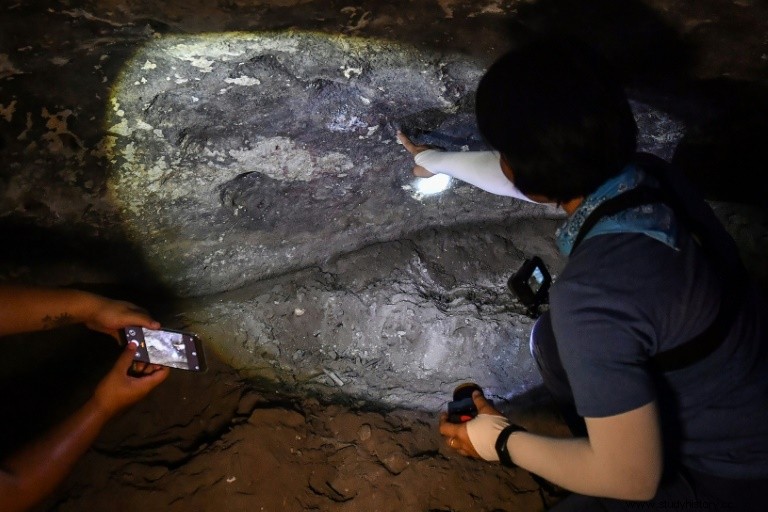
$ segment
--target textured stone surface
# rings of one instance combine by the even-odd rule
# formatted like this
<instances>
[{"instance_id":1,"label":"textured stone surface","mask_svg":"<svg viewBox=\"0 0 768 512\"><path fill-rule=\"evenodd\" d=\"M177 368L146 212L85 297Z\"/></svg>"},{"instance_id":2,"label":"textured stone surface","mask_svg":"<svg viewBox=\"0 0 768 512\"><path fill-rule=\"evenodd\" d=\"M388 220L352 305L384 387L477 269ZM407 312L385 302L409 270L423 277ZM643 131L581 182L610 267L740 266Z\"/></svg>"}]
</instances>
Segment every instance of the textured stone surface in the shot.
<instances>
[{"instance_id":1,"label":"textured stone surface","mask_svg":"<svg viewBox=\"0 0 768 512\"><path fill-rule=\"evenodd\" d=\"M216 34L203 37L162 37L142 47L127 64L114 89L107 124L115 139L111 149L112 169L108 186L132 240L142 248L155 273L182 296L201 295L233 289L254 281L312 265L371 244L398 239L425 228L526 217L557 216L551 210L461 187L438 197L422 198L407 175L408 155L395 144L395 126L435 130L451 119L454 137L473 133L471 92L483 69L462 56L427 54L389 43L313 35Z\"/></svg>"},{"instance_id":2,"label":"textured stone surface","mask_svg":"<svg viewBox=\"0 0 768 512\"><path fill-rule=\"evenodd\" d=\"M552 254L552 242L533 232L553 232L557 220L528 220L509 225L485 225L464 230L431 230L409 240L371 246L315 268L270 280L234 292L188 301L184 315L205 338L220 340L217 347L222 358L251 375L265 377L280 383L281 389L298 387L314 393L344 394L376 403L431 410L444 406L447 390L465 380L482 381L490 396L509 398L531 388L541 382L528 352L528 338L532 321L505 286L512 267L518 267L537 245L520 245L521 240L538 240L539 253ZM546 257L552 268L558 268L559 260Z\"/></svg>"}]
</instances>

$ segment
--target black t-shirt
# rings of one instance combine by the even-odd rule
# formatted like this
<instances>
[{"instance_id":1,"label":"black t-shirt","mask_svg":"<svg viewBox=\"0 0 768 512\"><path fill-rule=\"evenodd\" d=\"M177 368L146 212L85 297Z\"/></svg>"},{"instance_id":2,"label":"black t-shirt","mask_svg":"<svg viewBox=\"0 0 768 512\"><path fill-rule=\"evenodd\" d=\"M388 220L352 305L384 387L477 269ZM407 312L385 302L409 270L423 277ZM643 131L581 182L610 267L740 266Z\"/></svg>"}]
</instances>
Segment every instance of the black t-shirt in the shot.
<instances>
[{"instance_id":1,"label":"black t-shirt","mask_svg":"<svg viewBox=\"0 0 768 512\"><path fill-rule=\"evenodd\" d=\"M681 234L679 249L675 249L648 236L638 233L597 235L587 239L574 251L550 292L552 321L560 355L572 387L578 412L585 417L607 417L632 410L655 400L659 403L665 436L684 464L705 473L734 478L768 478L768 307L758 295L748 297L727 338L712 354L688 367L666 373L656 372L650 362L652 356L688 341L706 329L717 315L723 294L718 270L688 234Z\"/></svg>"}]
</instances>

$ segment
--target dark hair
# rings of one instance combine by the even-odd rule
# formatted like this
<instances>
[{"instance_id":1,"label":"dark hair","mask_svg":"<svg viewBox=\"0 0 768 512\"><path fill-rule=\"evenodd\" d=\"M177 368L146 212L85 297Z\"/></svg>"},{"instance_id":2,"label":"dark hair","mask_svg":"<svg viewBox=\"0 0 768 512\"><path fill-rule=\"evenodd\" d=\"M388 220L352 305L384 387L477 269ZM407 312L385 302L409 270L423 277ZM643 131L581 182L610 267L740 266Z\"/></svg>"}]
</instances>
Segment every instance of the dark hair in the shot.
<instances>
[{"instance_id":1,"label":"dark hair","mask_svg":"<svg viewBox=\"0 0 768 512\"><path fill-rule=\"evenodd\" d=\"M537 194L561 202L590 194L609 178L619 173L631 159L636 149L637 127L623 87L613 75L608 64L596 52L576 42L547 40L534 42L507 53L494 62L481 79L476 95L476 115L481 134L492 147L500 152L513 171L515 184L525 194Z\"/></svg>"}]
</instances>

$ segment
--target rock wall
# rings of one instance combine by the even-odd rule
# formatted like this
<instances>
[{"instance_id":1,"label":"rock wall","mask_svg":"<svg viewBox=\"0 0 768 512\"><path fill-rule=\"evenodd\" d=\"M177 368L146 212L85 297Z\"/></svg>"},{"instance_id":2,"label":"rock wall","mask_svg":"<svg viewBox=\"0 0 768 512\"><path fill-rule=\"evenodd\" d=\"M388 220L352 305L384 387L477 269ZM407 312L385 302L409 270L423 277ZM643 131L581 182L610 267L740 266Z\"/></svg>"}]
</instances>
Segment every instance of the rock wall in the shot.
<instances>
[{"instance_id":1,"label":"rock wall","mask_svg":"<svg viewBox=\"0 0 768 512\"><path fill-rule=\"evenodd\" d=\"M399 127L423 142L454 150L485 149L473 122L473 91L488 62L515 36L502 26L503 19L544 31L562 23L551 2L509 6L492 2L471 7L445 1L329 8L313 1L162 5L133 1L98 5L79 1L48 10L40 1L6 7L4 48L0 49L0 125L2 129L0 227L9 245L0 267L3 278L48 283L128 283L163 305L164 323L200 331L210 351L254 378L300 389L430 409L442 404L453 385L467 379L482 380L493 395L504 399L539 384L525 345L532 320L506 289L506 280L525 258L539 253L556 273L562 264L551 238L563 214L552 208L495 196L454 181L442 193L427 195L409 172L413 161L394 139ZM648 89L653 60L637 58L635 68L620 62L631 83L632 105L641 129L640 148L674 160L681 145L706 140L702 122L715 119L725 103L701 102L701 87L682 97L667 81ZM756 275L766 278L766 217L759 205L720 201L713 204L739 240ZM653 11L634 3L632 22L660 35L655 44L669 46L657 69L679 80L671 65L687 56ZM612 46L608 37L600 43L610 56L641 51L636 45ZM608 31L613 10L604 5L605 20L592 26Z\"/></svg>"}]
</instances>

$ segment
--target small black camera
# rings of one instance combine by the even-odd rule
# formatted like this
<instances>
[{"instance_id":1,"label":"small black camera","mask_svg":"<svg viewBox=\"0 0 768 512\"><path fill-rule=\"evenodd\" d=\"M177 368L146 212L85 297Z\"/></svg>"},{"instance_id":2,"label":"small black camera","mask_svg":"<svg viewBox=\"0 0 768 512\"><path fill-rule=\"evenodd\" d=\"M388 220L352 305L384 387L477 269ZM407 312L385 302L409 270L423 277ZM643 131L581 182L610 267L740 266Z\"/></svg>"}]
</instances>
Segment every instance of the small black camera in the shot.
<instances>
[{"instance_id":1,"label":"small black camera","mask_svg":"<svg viewBox=\"0 0 768 512\"><path fill-rule=\"evenodd\" d=\"M548 291L552 281L551 276L540 257L536 256L530 259L526 259L520 269L512 276L508 279L508 286L512 292L516 295L519 301L533 311L537 310L539 306L548 302Z\"/></svg>"}]
</instances>

